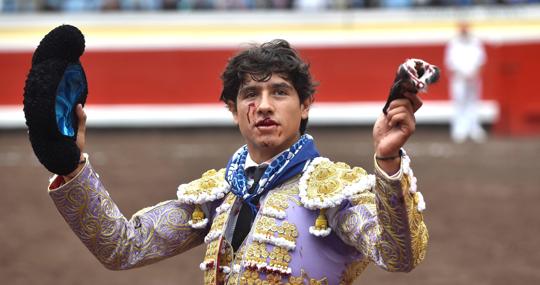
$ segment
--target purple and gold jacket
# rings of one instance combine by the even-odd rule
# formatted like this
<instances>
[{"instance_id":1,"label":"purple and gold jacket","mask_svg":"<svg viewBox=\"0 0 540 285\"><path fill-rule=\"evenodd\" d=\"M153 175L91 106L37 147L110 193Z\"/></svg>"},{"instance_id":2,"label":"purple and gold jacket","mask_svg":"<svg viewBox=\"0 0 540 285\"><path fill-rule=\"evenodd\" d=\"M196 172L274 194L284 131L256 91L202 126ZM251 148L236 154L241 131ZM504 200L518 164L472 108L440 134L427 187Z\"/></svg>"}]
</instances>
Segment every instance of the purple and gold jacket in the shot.
<instances>
[{"instance_id":1,"label":"purple and gold jacket","mask_svg":"<svg viewBox=\"0 0 540 285\"><path fill-rule=\"evenodd\" d=\"M129 221L123 216L111 198L88 160L82 171L70 181L60 186L61 177L52 177L49 193L61 214L75 233L100 262L110 269L126 269L151 263L180 253L205 242L207 250L200 267L204 272L204 284L351 284L371 262L389 271L410 271L425 257L428 236L421 212L425 207L422 196L416 189L416 180L409 166L409 159L405 154L399 174L391 178L376 166L374 175L369 175L361 168L333 162L325 158L315 158L302 174L269 191L260 199L260 207L250 232L237 252L233 252L230 242L242 201L232 194L224 178L224 169L207 171L200 179L179 186L177 200L169 200L139 211Z\"/></svg>"}]
</instances>

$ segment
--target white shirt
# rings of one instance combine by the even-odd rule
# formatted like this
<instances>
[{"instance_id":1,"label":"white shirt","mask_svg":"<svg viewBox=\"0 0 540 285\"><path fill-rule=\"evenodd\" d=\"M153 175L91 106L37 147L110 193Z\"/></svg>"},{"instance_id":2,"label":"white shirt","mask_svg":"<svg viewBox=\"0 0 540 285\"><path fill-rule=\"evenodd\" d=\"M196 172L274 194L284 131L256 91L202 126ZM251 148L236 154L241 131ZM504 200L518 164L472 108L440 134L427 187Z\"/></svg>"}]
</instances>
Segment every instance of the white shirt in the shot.
<instances>
[{"instance_id":1,"label":"white shirt","mask_svg":"<svg viewBox=\"0 0 540 285\"><path fill-rule=\"evenodd\" d=\"M452 71L456 77L457 76L467 78L475 76L486 60L485 50L480 40L472 36L464 37L460 36L451 40L447 46L445 52L445 63L448 69Z\"/></svg>"}]
</instances>

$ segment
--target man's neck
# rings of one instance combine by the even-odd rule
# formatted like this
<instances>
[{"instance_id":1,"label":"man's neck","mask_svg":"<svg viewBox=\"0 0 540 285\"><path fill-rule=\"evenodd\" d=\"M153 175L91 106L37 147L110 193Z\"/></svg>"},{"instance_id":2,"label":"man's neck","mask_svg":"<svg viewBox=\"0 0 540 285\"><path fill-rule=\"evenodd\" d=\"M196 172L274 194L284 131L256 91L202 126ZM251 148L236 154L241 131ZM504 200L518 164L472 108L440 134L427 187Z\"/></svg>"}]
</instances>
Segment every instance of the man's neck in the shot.
<instances>
[{"instance_id":1,"label":"man's neck","mask_svg":"<svg viewBox=\"0 0 540 285\"><path fill-rule=\"evenodd\" d=\"M246 161L246 166L248 161L250 161L251 166L255 165L259 165L263 163L267 163L270 164L275 158L281 154L284 150L277 153L273 155L269 154L263 155L256 154L255 157L253 153L248 150L248 157Z\"/></svg>"}]
</instances>

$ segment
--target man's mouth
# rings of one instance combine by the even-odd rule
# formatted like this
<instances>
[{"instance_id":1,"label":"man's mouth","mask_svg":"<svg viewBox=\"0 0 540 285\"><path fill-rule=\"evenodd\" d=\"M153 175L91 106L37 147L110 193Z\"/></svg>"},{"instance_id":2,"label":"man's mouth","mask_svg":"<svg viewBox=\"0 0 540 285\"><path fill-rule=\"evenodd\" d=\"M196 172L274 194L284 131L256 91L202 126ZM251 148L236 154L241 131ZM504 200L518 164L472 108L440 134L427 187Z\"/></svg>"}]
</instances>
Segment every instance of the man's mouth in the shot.
<instances>
[{"instance_id":1,"label":"man's mouth","mask_svg":"<svg viewBox=\"0 0 540 285\"><path fill-rule=\"evenodd\" d=\"M265 118L265 119L257 121L255 125L257 127L269 127L275 126L279 125L273 120L269 118Z\"/></svg>"}]
</instances>

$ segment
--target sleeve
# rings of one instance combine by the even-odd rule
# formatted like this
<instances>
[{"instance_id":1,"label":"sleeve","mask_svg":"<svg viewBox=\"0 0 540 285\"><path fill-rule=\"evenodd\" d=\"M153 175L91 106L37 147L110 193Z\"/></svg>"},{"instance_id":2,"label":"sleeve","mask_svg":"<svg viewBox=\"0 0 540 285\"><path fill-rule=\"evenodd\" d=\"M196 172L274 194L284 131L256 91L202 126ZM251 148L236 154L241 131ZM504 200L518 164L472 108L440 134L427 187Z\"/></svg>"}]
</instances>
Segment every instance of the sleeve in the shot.
<instances>
[{"instance_id":1,"label":"sleeve","mask_svg":"<svg viewBox=\"0 0 540 285\"><path fill-rule=\"evenodd\" d=\"M70 181L56 189L52 189L62 177L54 176L49 187L49 193L58 210L76 235L107 269L120 270L146 265L183 252L202 243L207 230L195 230L187 223L194 209L194 205L186 205L174 200L165 201L154 206L140 210L129 220L124 217L109 195L87 159L86 163L82 171Z\"/></svg>"},{"instance_id":2,"label":"sleeve","mask_svg":"<svg viewBox=\"0 0 540 285\"><path fill-rule=\"evenodd\" d=\"M421 212L425 207L421 193L416 191L416 180L409 166L410 161L407 156L403 156L399 177L394 178L390 177L375 164L376 185L373 192L366 191L351 197L349 206L340 211L335 215L333 223L337 233L344 242L354 247L364 255L380 267L388 271L409 272L414 268L424 259L427 247L428 233Z\"/></svg>"}]
</instances>

